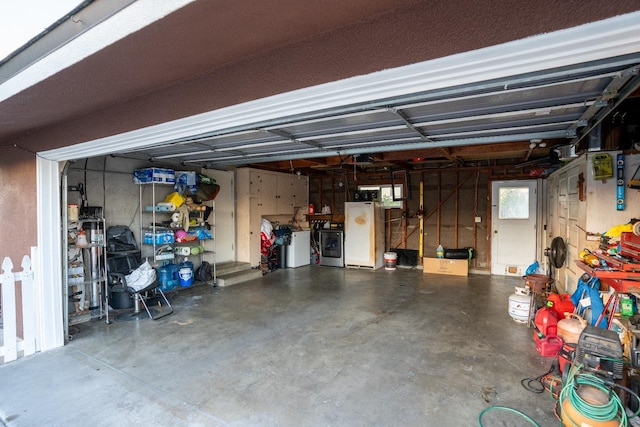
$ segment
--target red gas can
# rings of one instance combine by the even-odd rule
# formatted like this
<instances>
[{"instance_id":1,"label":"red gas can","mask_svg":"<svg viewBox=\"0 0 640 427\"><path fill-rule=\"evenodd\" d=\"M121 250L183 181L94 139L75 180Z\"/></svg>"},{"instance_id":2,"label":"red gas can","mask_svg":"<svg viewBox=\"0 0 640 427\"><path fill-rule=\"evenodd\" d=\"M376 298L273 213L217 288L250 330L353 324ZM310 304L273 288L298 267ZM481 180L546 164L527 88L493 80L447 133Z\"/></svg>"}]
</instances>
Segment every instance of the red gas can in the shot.
<instances>
[{"instance_id":1,"label":"red gas can","mask_svg":"<svg viewBox=\"0 0 640 427\"><path fill-rule=\"evenodd\" d=\"M558 319L557 315L555 311L549 307L543 307L537 311L534 320L537 330L545 336L557 336L557 327ZM534 329L533 335L534 339L538 337L538 333Z\"/></svg>"},{"instance_id":2,"label":"red gas can","mask_svg":"<svg viewBox=\"0 0 640 427\"><path fill-rule=\"evenodd\" d=\"M564 345L562 339L556 336L547 336L544 338L539 338L536 336L535 338L536 350L541 356L546 357L556 357Z\"/></svg>"},{"instance_id":3,"label":"red gas can","mask_svg":"<svg viewBox=\"0 0 640 427\"><path fill-rule=\"evenodd\" d=\"M552 310L556 312L559 321L565 318L565 313L573 313L575 309L574 305L569 294L551 294L547 297L547 301L552 303Z\"/></svg>"}]
</instances>

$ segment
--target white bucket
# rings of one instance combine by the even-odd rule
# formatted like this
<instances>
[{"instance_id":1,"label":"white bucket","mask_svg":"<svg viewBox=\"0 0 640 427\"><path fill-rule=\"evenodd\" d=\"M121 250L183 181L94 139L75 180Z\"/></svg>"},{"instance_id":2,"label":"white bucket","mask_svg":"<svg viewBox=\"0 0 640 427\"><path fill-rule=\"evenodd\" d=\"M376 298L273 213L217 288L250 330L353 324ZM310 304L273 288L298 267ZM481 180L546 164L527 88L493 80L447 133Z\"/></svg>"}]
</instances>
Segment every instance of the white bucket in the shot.
<instances>
[{"instance_id":1,"label":"white bucket","mask_svg":"<svg viewBox=\"0 0 640 427\"><path fill-rule=\"evenodd\" d=\"M396 268L397 257L397 253L393 252L387 252L385 253L384 254L384 258L385 270L395 270Z\"/></svg>"},{"instance_id":2,"label":"white bucket","mask_svg":"<svg viewBox=\"0 0 640 427\"><path fill-rule=\"evenodd\" d=\"M529 313L531 302L531 296L514 293L509 298L509 314L516 322L521 323L526 323L529 317Z\"/></svg>"}]
</instances>

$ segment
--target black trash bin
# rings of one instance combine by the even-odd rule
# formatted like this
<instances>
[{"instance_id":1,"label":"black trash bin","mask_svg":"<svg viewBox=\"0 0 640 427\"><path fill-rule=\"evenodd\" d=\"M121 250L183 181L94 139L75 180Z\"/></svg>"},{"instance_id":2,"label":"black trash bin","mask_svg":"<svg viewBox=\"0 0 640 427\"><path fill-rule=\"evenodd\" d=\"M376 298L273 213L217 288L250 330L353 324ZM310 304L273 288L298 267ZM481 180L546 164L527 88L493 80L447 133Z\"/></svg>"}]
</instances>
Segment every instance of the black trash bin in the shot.
<instances>
[{"instance_id":1,"label":"black trash bin","mask_svg":"<svg viewBox=\"0 0 640 427\"><path fill-rule=\"evenodd\" d=\"M280 244L278 248L278 268L286 268L286 260L288 244Z\"/></svg>"},{"instance_id":2,"label":"black trash bin","mask_svg":"<svg viewBox=\"0 0 640 427\"><path fill-rule=\"evenodd\" d=\"M291 239L291 229L287 227L280 227L273 231L276 237L277 253L278 260L277 264L277 268L286 268L286 258L288 249Z\"/></svg>"}]
</instances>

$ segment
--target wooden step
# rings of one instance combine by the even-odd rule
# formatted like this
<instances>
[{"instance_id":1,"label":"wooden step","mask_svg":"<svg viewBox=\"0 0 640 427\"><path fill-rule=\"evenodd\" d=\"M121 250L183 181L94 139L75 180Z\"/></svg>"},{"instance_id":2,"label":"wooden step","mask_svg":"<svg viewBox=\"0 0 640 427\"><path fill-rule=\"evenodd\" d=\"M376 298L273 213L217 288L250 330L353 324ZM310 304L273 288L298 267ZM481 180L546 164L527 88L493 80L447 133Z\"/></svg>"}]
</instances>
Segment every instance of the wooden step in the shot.
<instances>
[{"instance_id":1,"label":"wooden step","mask_svg":"<svg viewBox=\"0 0 640 427\"><path fill-rule=\"evenodd\" d=\"M258 269L244 269L242 270L233 272L222 275L218 275L217 278L216 285L220 287L224 287L233 285L255 279L263 277L262 271Z\"/></svg>"},{"instance_id":2,"label":"wooden step","mask_svg":"<svg viewBox=\"0 0 640 427\"><path fill-rule=\"evenodd\" d=\"M224 263L216 264L216 276L223 276L232 273L245 270L250 270L252 266L248 263L244 262L226 262Z\"/></svg>"}]
</instances>

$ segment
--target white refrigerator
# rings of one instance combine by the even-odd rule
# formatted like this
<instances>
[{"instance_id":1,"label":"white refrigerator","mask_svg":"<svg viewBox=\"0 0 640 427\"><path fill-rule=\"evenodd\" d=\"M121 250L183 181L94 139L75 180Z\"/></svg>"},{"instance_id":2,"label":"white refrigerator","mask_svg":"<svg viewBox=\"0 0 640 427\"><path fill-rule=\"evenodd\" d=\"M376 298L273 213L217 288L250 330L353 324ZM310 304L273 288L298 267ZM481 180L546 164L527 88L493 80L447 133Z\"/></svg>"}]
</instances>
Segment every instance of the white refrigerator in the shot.
<instances>
[{"instance_id":1,"label":"white refrigerator","mask_svg":"<svg viewBox=\"0 0 640 427\"><path fill-rule=\"evenodd\" d=\"M384 263L385 240L384 225L384 207L377 202L347 202L345 205L345 244L344 253L345 257L344 262L346 267L369 267L375 269L383 267Z\"/></svg>"},{"instance_id":2,"label":"white refrigerator","mask_svg":"<svg viewBox=\"0 0 640 427\"><path fill-rule=\"evenodd\" d=\"M310 264L310 256L311 252L310 239L310 231L296 231L291 233L291 241L286 253L286 268L293 268Z\"/></svg>"}]
</instances>

